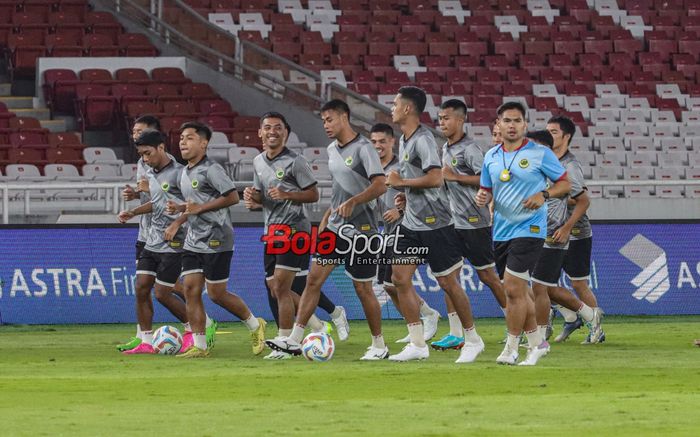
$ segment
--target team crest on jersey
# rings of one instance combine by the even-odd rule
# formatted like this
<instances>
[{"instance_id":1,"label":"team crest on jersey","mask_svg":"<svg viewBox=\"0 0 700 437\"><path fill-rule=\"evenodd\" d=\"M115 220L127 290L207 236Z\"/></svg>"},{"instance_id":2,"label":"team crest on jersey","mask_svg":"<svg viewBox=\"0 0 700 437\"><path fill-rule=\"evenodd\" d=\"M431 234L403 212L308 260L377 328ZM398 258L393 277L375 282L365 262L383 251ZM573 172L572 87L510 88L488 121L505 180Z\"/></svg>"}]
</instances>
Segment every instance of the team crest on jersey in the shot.
<instances>
[{"instance_id":1,"label":"team crest on jersey","mask_svg":"<svg viewBox=\"0 0 700 437\"><path fill-rule=\"evenodd\" d=\"M403 158L404 161L408 161L409 160L409 156L408 152L405 152Z\"/></svg>"},{"instance_id":2,"label":"team crest on jersey","mask_svg":"<svg viewBox=\"0 0 700 437\"><path fill-rule=\"evenodd\" d=\"M529 165L529 161L525 158L524 158L519 161L519 167L523 168L524 169L528 167Z\"/></svg>"},{"instance_id":3,"label":"team crest on jersey","mask_svg":"<svg viewBox=\"0 0 700 437\"><path fill-rule=\"evenodd\" d=\"M353 164L353 160L352 156L350 156L346 158L345 161L344 160L346 166L351 166Z\"/></svg>"},{"instance_id":4,"label":"team crest on jersey","mask_svg":"<svg viewBox=\"0 0 700 437\"><path fill-rule=\"evenodd\" d=\"M164 192L168 192L170 187L170 185L166 182L164 182L161 186L161 187Z\"/></svg>"},{"instance_id":5,"label":"team crest on jersey","mask_svg":"<svg viewBox=\"0 0 700 437\"><path fill-rule=\"evenodd\" d=\"M454 167L456 167L458 162L457 160L458 159L453 157L451 161L451 165Z\"/></svg>"},{"instance_id":6,"label":"team crest on jersey","mask_svg":"<svg viewBox=\"0 0 700 437\"><path fill-rule=\"evenodd\" d=\"M283 178L285 174L284 170L285 169L280 168L276 169L275 177L280 180L283 179Z\"/></svg>"},{"instance_id":7,"label":"team crest on jersey","mask_svg":"<svg viewBox=\"0 0 700 437\"><path fill-rule=\"evenodd\" d=\"M192 188L197 189L199 185L199 184L198 180L194 179L196 180L192 180L191 184Z\"/></svg>"}]
</instances>

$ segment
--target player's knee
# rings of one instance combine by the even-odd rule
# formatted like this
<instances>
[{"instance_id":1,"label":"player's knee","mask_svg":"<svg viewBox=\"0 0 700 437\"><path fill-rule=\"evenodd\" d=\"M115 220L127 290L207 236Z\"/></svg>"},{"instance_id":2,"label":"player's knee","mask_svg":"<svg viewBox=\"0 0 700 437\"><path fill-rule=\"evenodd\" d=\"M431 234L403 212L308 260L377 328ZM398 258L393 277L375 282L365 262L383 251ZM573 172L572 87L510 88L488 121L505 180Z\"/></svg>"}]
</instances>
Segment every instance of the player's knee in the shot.
<instances>
[{"instance_id":1,"label":"player's knee","mask_svg":"<svg viewBox=\"0 0 700 437\"><path fill-rule=\"evenodd\" d=\"M411 278L407 275L400 272L393 272L391 279L397 291L403 290L411 285Z\"/></svg>"},{"instance_id":2,"label":"player's knee","mask_svg":"<svg viewBox=\"0 0 700 437\"><path fill-rule=\"evenodd\" d=\"M451 274L450 275L438 277L436 279L440 287L448 293L464 292L461 286L457 280L455 275Z\"/></svg>"},{"instance_id":3,"label":"player's knee","mask_svg":"<svg viewBox=\"0 0 700 437\"><path fill-rule=\"evenodd\" d=\"M156 286L155 291L155 295L156 299L160 302L162 302L168 298L171 294L171 290L164 289Z\"/></svg>"},{"instance_id":4,"label":"player's knee","mask_svg":"<svg viewBox=\"0 0 700 437\"><path fill-rule=\"evenodd\" d=\"M146 284L141 283L141 284L137 283L136 286L136 299L140 301L148 300L150 297L151 287Z\"/></svg>"}]
</instances>

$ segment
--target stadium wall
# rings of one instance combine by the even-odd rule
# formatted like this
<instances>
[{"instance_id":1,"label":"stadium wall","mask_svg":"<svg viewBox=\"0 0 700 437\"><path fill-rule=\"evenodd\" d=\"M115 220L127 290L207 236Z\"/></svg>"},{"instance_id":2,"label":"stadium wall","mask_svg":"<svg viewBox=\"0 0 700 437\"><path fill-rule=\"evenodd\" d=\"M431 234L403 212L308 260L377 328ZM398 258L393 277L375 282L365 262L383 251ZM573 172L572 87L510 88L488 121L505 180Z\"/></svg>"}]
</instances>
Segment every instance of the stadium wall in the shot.
<instances>
[{"instance_id":1,"label":"stadium wall","mask_svg":"<svg viewBox=\"0 0 700 437\"><path fill-rule=\"evenodd\" d=\"M136 227L78 226L2 227L0 233L3 249L0 255L0 323L25 324L113 323L134 322L134 247L137 231ZM700 222L654 224L630 223L594 223L594 243L591 284L607 314L651 314L660 315L683 314L700 314L700 248L696 242L700 231ZM261 227L236 226L236 244L229 289L238 293L246 300L255 314L271 319L263 279ZM501 312L490 293L479 281L471 266L465 265L462 274L462 281L470 297L476 317L501 317ZM358 319L364 316L349 280L339 267L331 277L323 289L337 304L346 306L350 318ZM425 267L421 267L414 279L417 291L430 305L444 313L443 297L435 280ZM384 318L398 318L399 314L382 292L380 298ZM231 316L206 299L207 310L213 317L225 321L232 320ZM163 307L155 304L155 321L174 321Z\"/></svg>"}]
</instances>

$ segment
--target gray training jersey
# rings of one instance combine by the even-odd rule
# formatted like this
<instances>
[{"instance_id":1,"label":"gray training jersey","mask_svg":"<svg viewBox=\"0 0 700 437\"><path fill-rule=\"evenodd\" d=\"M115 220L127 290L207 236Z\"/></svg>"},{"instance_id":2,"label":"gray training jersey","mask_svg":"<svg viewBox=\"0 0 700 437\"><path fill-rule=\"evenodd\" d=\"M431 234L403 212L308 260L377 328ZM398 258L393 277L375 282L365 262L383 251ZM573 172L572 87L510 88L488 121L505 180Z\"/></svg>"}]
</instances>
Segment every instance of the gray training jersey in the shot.
<instances>
[{"instance_id":1,"label":"gray training jersey","mask_svg":"<svg viewBox=\"0 0 700 437\"><path fill-rule=\"evenodd\" d=\"M453 215L455 228L460 229L478 229L491 226L491 217L488 207L478 208L475 199L479 186L463 185L455 181L446 181L451 210ZM473 176L480 175L483 164L484 154L475 142L464 136L460 140L450 146L447 142L443 145L442 160L443 166L448 166L456 173L460 175Z\"/></svg>"},{"instance_id":2,"label":"gray training jersey","mask_svg":"<svg viewBox=\"0 0 700 437\"><path fill-rule=\"evenodd\" d=\"M428 231L442 228L453 224L452 215L445 185L435 188L425 188L419 189L406 187L406 210L402 225L413 231ZM400 163L400 174L403 179L413 179L421 177L434 168L441 169L437 146L431 132L421 125L407 140L402 134L400 141L399 155Z\"/></svg>"},{"instance_id":3,"label":"gray training jersey","mask_svg":"<svg viewBox=\"0 0 700 437\"><path fill-rule=\"evenodd\" d=\"M560 249L567 249L569 244L568 241L565 243L555 243L552 238L553 234L563 225L565 224L569 216L567 203L570 195L573 194L575 189L573 183L572 184L571 191L566 196L559 198L552 197L546 201L547 213L547 235L544 246L545 248ZM546 180L546 185L547 189L551 187L553 183L548 177ZM565 167L564 163L560 160L561 164ZM580 187L577 193L578 195L580 192Z\"/></svg>"},{"instance_id":4,"label":"gray training jersey","mask_svg":"<svg viewBox=\"0 0 700 437\"><path fill-rule=\"evenodd\" d=\"M383 195L378 198L378 210L381 217L389 210L395 208L395 201L394 199L396 195L403 192L403 190L392 187L388 187L384 195ZM384 167L385 175L392 171L400 171L400 165L397 157L395 155L390 162ZM384 222L384 233L389 234L393 233L402 220L402 217L398 221L391 223Z\"/></svg>"},{"instance_id":5,"label":"gray training jersey","mask_svg":"<svg viewBox=\"0 0 700 437\"><path fill-rule=\"evenodd\" d=\"M233 230L228 208L219 209L188 217L188 223L189 227L185 241L185 250L201 253L212 253L233 251ZM235 185L222 166L205 156L201 161L192 167L185 166L181 172L180 185L185 200L200 204L206 203L226 195L236 189Z\"/></svg>"},{"instance_id":6,"label":"gray training jersey","mask_svg":"<svg viewBox=\"0 0 700 437\"><path fill-rule=\"evenodd\" d=\"M340 216L335 210L344 202L367 189L370 185L373 177L384 175L378 154L369 140L359 134L354 139L341 147L336 140L328 146L329 164L329 169L332 179L331 212L328 223L328 229L336 233L343 224L352 224L356 230L365 233L377 233L378 223L376 212L377 201L373 200L364 204L356 205L351 216L347 219Z\"/></svg>"},{"instance_id":7,"label":"gray training jersey","mask_svg":"<svg viewBox=\"0 0 700 437\"><path fill-rule=\"evenodd\" d=\"M139 231L137 241L146 242L148 238L149 228L151 221L151 214L142 214L139 219ZM137 163L136 178L137 182L146 177L147 173L150 171L148 167L144 162L142 158L140 158ZM150 201L150 193L139 192L139 199L142 205Z\"/></svg>"},{"instance_id":8,"label":"gray training jersey","mask_svg":"<svg viewBox=\"0 0 700 437\"><path fill-rule=\"evenodd\" d=\"M569 180L571 184L570 196L574 199L587 190L582 168L580 163L577 159L574 154L569 151L560 158L560 162L566 169ZM572 229L570 239L578 240L592 237L592 230L588 215L584 214L577 222ZM575 206L567 206L567 221L573 212Z\"/></svg>"},{"instance_id":9,"label":"gray training jersey","mask_svg":"<svg viewBox=\"0 0 700 437\"><path fill-rule=\"evenodd\" d=\"M164 253L182 252L186 233L186 226L181 226L172 241L165 241L164 232L175 220L178 214L170 215L166 213L167 201L172 200L180 204L184 199L180 187L180 176L183 166L173 159L160 171L150 168L147 174L152 206L151 222L145 248L151 252Z\"/></svg>"},{"instance_id":10,"label":"gray training jersey","mask_svg":"<svg viewBox=\"0 0 700 437\"><path fill-rule=\"evenodd\" d=\"M289 200L282 201L274 200L267 196L267 189L275 187L286 192L300 192L314 186L317 182L306 158L284 147L282 152L271 160L267 158L267 153L263 152L254 158L254 188L260 192L262 197L262 203L265 221L265 233L270 224L283 224L291 226L296 231L310 232L310 224L303 204Z\"/></svg>"}]
</instances>

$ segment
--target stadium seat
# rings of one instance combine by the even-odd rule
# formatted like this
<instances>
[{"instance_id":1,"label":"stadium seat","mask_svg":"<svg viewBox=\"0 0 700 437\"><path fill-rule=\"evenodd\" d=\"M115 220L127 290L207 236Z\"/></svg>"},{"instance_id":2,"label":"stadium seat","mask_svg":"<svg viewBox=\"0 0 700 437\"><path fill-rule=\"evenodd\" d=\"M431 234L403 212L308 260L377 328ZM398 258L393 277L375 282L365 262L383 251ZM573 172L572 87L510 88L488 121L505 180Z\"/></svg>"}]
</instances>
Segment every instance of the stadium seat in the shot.
<instances>
[{"instance_id":1,"label":"stadium seat","mask_svg":"<svg viewBox=\"0 0 700 437\"><path fill-rule=\"evenodd\" d=\"M90 164L115 165L120 165L124 164L123 160L117 158L113 150L109 148L105 147L88 147L83 150L83 157L86 162Z\"/></svg>"},{"instance_id":2,"label":"stadium seat","mask_svg":"<svg viewBox=\"0 0 700 437\"><path fill-rule=\"evenodd\" d=\"M82 167L82 172L84 177L90 179L101 182L119 182L126 179L118 174L118 167L119 166L99 163L100 164L87 164Z\"/></svg>"}]
</instances>

